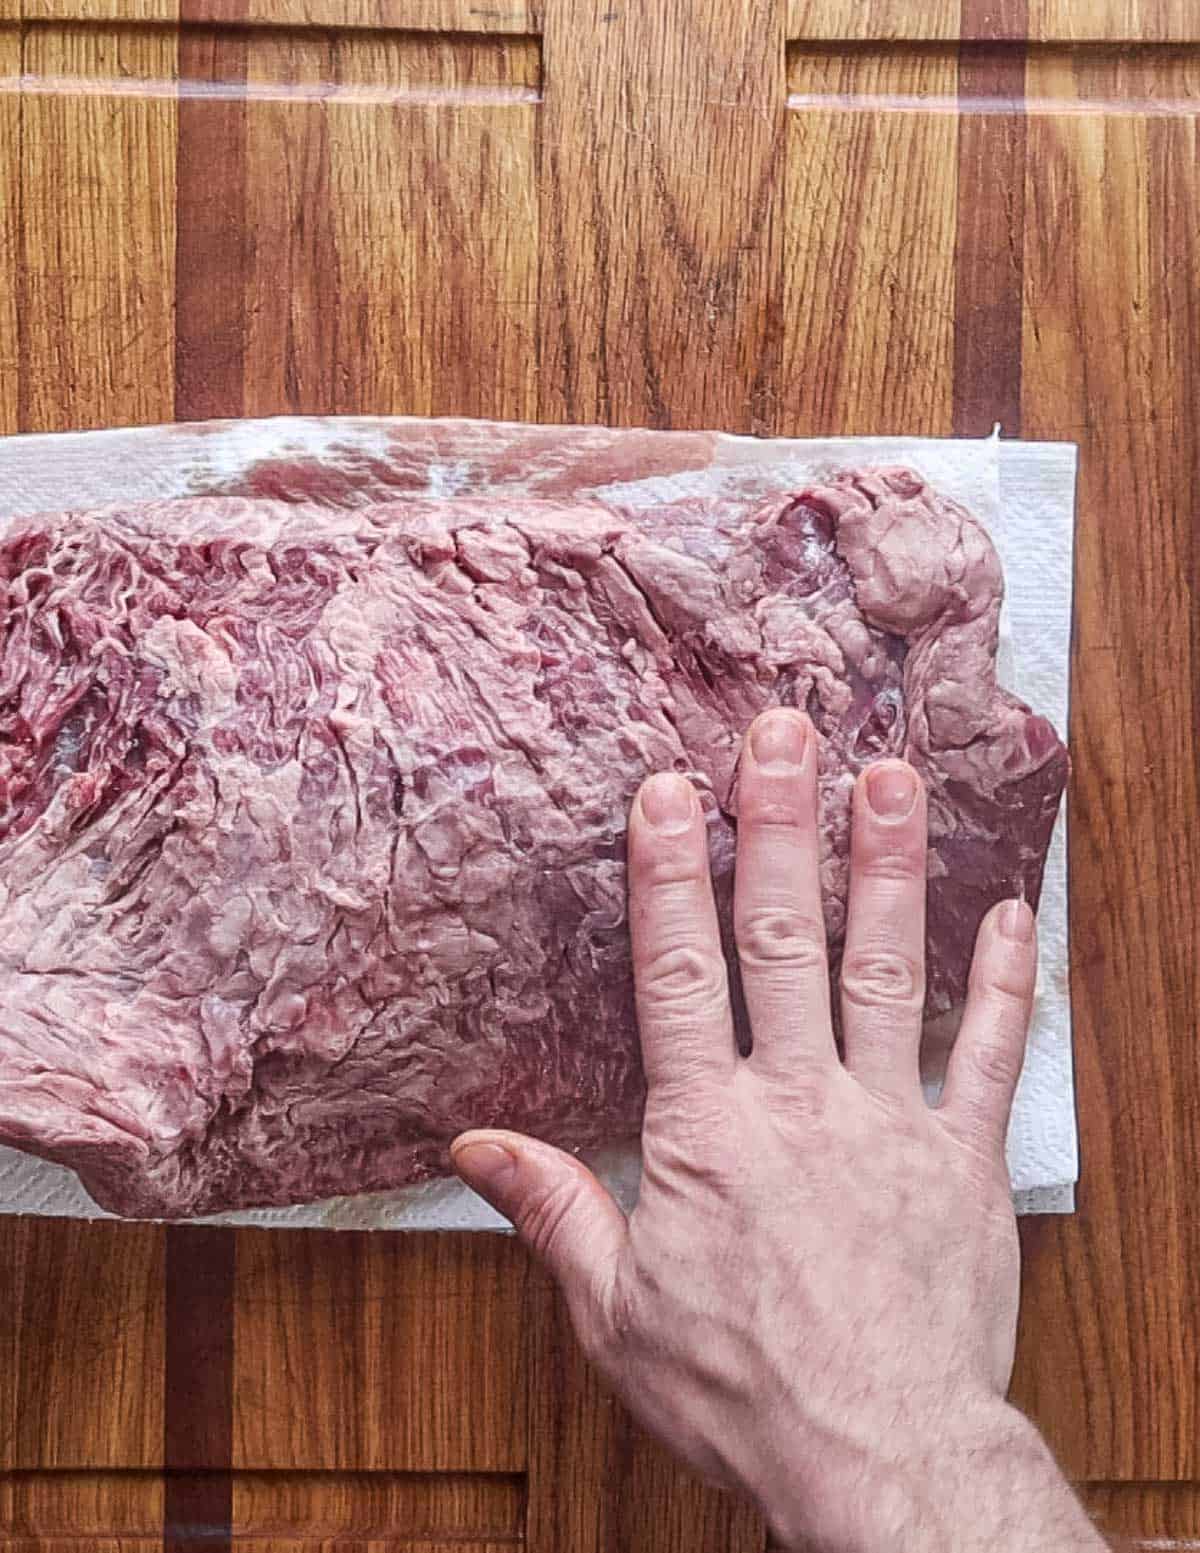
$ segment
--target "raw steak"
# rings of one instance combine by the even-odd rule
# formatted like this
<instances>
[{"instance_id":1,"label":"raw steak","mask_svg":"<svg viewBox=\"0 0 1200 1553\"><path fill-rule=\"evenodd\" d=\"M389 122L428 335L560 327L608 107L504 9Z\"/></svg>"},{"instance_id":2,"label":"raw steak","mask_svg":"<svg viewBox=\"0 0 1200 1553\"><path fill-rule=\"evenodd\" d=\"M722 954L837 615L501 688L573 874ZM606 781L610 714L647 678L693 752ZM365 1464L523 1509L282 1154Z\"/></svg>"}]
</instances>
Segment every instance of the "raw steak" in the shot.
<instances>
[{"instance_id":1,"label":"raw steak","mask_svg":"<svg viewBox=\"0 0 1200 1553\"><path fill-rule=\"evenodd\" d=\"M835 957L843 932L850 785L865 761L901 751L922 770L931 795L929 1018L961 1005L976 925L991 902L1018 891L1035 900L1068 762L1054 729L995 684L1001 572L991 543L973 518L902 469L845 475L746 517L712 501L663 508L637 523L596 506L550 502L398 501L350 512L214 498L20 521L0 544L4 631L0 676L0 1140L75 1167L99 1204L127 1215L176 1217L396 1186L445 1170L447 1141L467 1125L506 1124L576 1147L635 1133L643 1100L631 990L622 847L628 804L645 773L674 766L703 788L722 909L731 895L739 740L754 714L774 702L807 706L821 731L826 919Z\"/></svg>"}]
</instances>

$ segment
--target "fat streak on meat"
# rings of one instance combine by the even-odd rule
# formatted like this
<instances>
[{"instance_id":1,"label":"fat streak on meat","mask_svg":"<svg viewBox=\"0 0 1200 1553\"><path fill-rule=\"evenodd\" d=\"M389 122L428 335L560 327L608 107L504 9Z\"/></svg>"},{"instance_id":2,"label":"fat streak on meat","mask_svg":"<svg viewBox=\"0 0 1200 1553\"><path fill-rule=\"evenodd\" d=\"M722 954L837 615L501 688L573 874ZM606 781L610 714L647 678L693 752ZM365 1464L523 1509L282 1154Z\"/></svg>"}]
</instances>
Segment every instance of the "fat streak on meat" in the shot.
<instances>
[{"instance_id":1,"label":"fat streak on meat","mask_svg":"<svg viewBox=\"0 0 1200 1553\"><path fill-rule=\"evenodd\" d=\"M1018 892L1035 902L1068 762L1053 728L996 684L1001 567L981 525L905 469L843 474L749 516L717 500L677 503L635 519L575 501L402 500L348 512L233 498L208 498L19 520L0 543L4 630L0 675L0 1140L75 1168L101 1206L131 1216L178 1217L393 1187L446 1170L448 1142L465 1126L505 1124L575 1148L635 1134L644 1098L633 1009L623 857L627 806L648 771L686 771L704 795L719 904L729 925L739 743L754 714L775 703L807 707L821 734L822 880L835 976L844 927L850 787L865 762L902 753L922 771L930 801L928 1020L961 1007L975 929L991 903Z\"/></svg>"}]
</instances>

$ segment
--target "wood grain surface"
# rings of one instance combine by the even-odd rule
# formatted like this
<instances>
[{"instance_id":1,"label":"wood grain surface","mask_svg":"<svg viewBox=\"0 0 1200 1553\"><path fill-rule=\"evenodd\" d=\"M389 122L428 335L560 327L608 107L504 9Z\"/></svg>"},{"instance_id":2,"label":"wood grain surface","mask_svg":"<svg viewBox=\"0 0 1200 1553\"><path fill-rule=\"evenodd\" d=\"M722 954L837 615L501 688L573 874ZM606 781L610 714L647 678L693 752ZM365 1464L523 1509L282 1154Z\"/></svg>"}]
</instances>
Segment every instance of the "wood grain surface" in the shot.
<instances>
[{"instance_id":1,"label":"wood grain surface","mask_svg":"<svg viewBox=\"0 0 1200 1553\"><path fill-rule=\"evenodd\" d=\"M1200 8L1183 0L474 0L0 0L0 433L284 411L471 414L792 434L1005 432L1078 441L1081 458L1072 728L1072 950L1083 1174L1076 1217L1024 1223L1025 1299L1015 1386L1104 1524L1141 1547L1200 1548L1200 1064L1197 1057L1200 707L1198 347L1200 343ZM0 1548L400 1547L473 1553L645 1553L664 1548L762 1553L764 1529L746 1508L687 1479L638 1433L582 1362L555 1294L510 1239L251 1232L0 1219Z\"/></svg>"},{"instance_id":2,"label":"wood grain surface","mask_svg":"<svg viewBox=\"0 0 1200 1553\"><path fill-rule=\"evenodd\" d=\"M789 37L843 41L991 40L1000 37L1017 41L1150 43L1200 41L1200 14L1192 0L1029 0L1025 15L1002 0L983 5L971 0L829 0L787 0L787 22Z\"/></svg>"},{"instance_id":3,"label":"wood grain surface","mask_svg":"<svg viewBox=\"0 0 1200 1553\"><path fill-rule=\"evenodd\" d=\"M1027 434L1075 436L1083 445L1078 536L1072 859L1073 949L1080 1121L1086 1166L1077 1218L1028 1229L1027 1306L1019 1392L1037 1411L1061 1413L1056 1442L1078 1475L1154 1480L1193 1479L1200 1470L1200 1345L1200 1220L1197 1216L1198 1106L1196 934L1200 847L1197 813L1197 525L1192 493L1198 470L1196 345L1200 338L1196 115L1076 112L1030 119L1026 234L1023 411ZM1132 90L1139 101L1154 97L1165 67L1152 52L1137 72L1105 55L1055 58L1047 87L1071 102L1089 74L1102 73L1102 100ZM1070 1331L1071 1341L1040 1350L1035 1333Z\"/></svg>"}]
</instances>

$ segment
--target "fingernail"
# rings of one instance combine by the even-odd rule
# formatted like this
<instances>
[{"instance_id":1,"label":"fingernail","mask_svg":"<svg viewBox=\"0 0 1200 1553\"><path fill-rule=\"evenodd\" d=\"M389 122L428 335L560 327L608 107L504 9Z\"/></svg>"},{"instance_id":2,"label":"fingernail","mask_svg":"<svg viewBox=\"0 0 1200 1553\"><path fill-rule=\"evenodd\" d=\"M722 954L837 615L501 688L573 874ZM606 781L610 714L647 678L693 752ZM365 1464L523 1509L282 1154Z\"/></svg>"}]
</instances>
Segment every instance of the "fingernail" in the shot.
<instances>
[{"instance_id":1,"label":"fingernail","mask_svg":"<svg viewBox=\"0 0 1200 1553\"><path fill-rule=\"evenodd\" d=\"M452 1158L455 1168L468 1184L487 1196L500 1192L516 1168L517 1158L510 1150L495 1142L480 1141L467 1143L452 1149Z\"/></svg>"},{"instance_id":2,"label":"fingernail","mask_svg":"<svg viewBox=\"0 0 1200 1553\"><path fill-rule=\"evenodd\" d=\"M915 807L918 790L917 777L910 767L897 763L884 763L871 768L868 773L866 785L868 801L873 813L880 818L896 821L909 817Z\"/></svg>"},{"instance_id":3,"label":"fingernail","mask_svg":"<svg viewBox=\"0 0 1200 1553\"><path fill-rule=\"evenodd\" d=\"M695 798L691 784L682 776L669 772L652 776L643 787L640 800L643 814L650 825L663 834L676 834L686 829L693 818Z\"/></svg>"},{"instance_id":4,"label":"fingernail","mask_svg":"<svg viewBox=\"0 0 1200 1553\"><path fill-rule=\"evenodd\" d=\"M1000 912L1000 930L1005 937L1015 942L1028 943L1033 939L1035 931L1035 917L1026 901L1015 899L1006 903Z\"/></svg>"},{"instance_id":5,"label":"fingernail","mask_svg":"<svg viewBox=\"0 0 1200 1553\"><path fill-rule=\"evenodd\" d=\"M810 741L810 726L807 719L790 710L780 709L761 715L752 726L750 741L754 759L760 767L769 768L780 775L794 774L799 771L806 757Z\"/></svg>"}]
</instances>

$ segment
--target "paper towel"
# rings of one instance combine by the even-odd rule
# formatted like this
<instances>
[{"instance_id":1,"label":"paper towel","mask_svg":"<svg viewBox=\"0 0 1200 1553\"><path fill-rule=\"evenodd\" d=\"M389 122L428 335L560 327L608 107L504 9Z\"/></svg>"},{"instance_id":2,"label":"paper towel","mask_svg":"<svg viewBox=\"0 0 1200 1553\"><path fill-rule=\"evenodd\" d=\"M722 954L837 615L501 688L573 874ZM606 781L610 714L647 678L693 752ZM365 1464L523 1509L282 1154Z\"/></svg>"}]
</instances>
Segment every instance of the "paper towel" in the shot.
<instances>
[{"instance_id":1,"label":"paper towel","mask_svg":"<svg viewBox=\"0 0 1200 1553\"><path fill-rule=\"evenodd\" d=\"M455 421L283 418L268 420L0 439L0 521L34 512L242 490L253 474L256 488L299 500L314 469L334 466L352 477L331 499L356 502L400 493L444 498L459 494L584 494L630 512L686 496L721 496L749 504L851 465L906 464L974 512L989 529L1004 561L1009 592L1002 624L1001 668L1003 680L1065 732L1068 707L1075 465L1074 447L984 440L897 439L755 440L722 435L525 427ZM1009 1162L1019 1212L1070 1212L1078 1169L1071 1052L1064 822L1060 820L1051 852L1040 916L1042 959L1037 1005L1009 1139ZM492 1210L457 1182L440 1181L422 1187L293 1208L244 1211L211 1222L297 1227L487 1229L504 1226ZM0 1148L0 1211L104 1218L69 1170ZM626 1207L636 1199L639 1157L634 1146L617 1146L588 1156Z\"/></svg>"}]
</instances>

